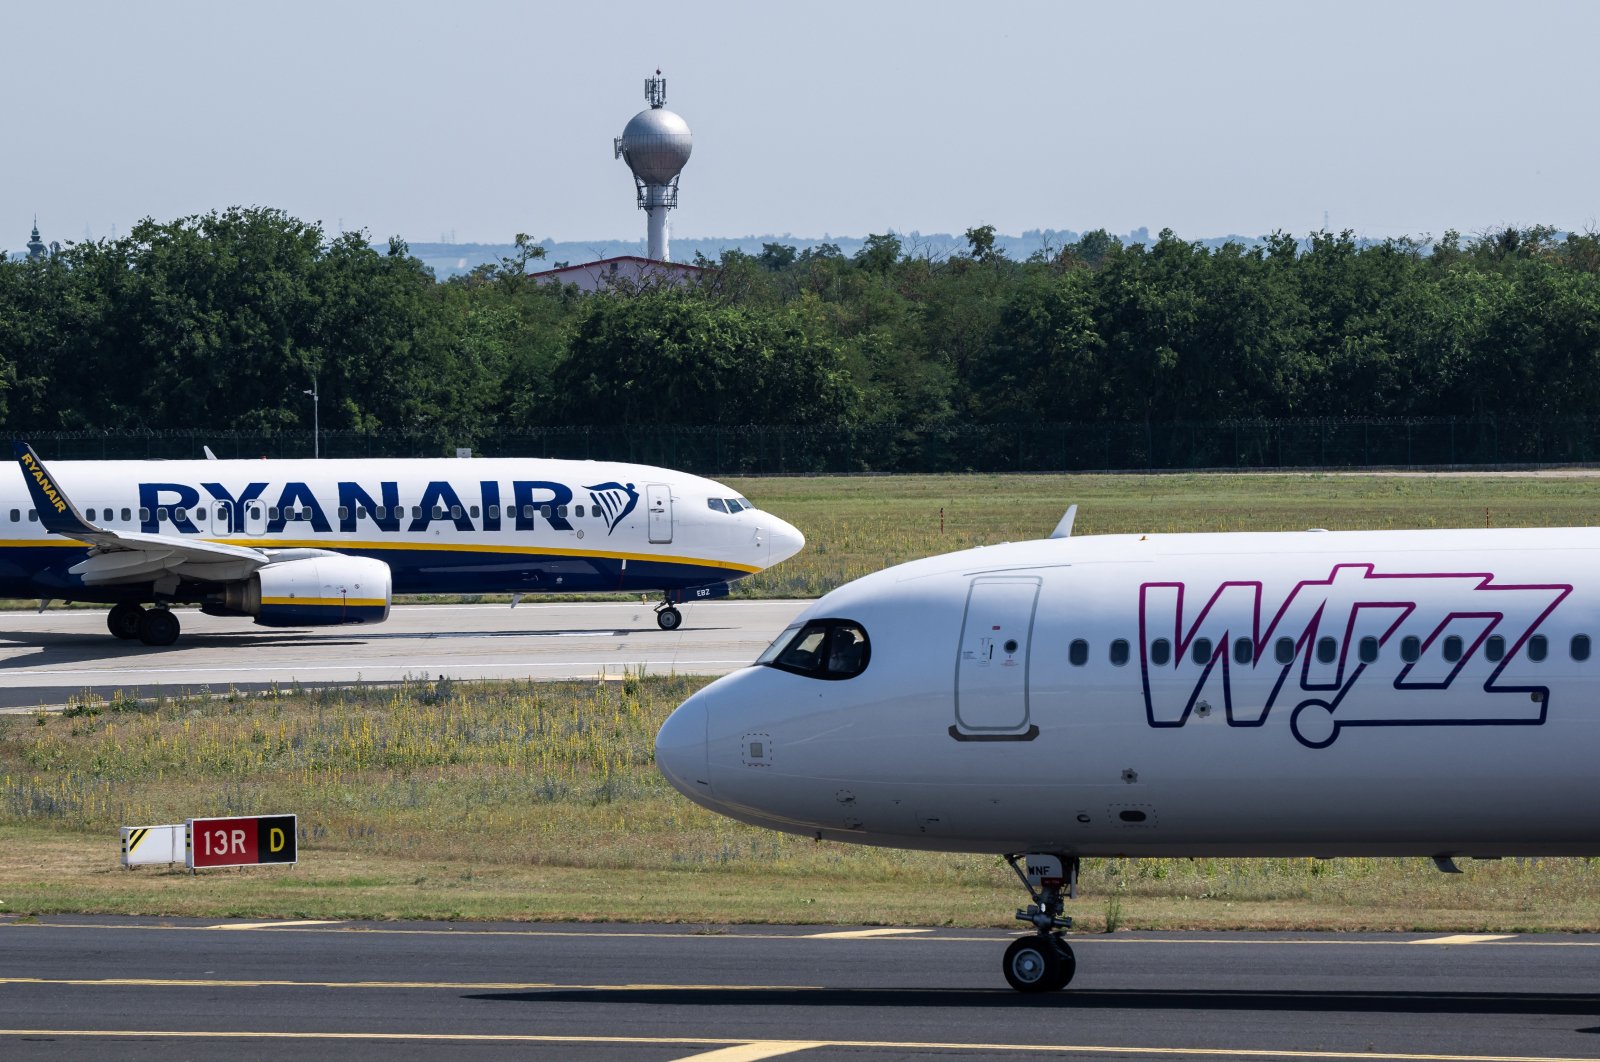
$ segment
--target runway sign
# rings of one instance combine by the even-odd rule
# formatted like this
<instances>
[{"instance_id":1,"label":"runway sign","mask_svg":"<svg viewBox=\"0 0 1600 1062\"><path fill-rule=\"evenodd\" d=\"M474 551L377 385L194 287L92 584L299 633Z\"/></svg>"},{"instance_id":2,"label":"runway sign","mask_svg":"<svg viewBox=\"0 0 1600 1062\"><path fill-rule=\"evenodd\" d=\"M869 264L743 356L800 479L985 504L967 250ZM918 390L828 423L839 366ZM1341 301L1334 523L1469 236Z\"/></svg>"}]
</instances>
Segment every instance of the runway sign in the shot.
<instances>
[{"instance_id":1,"label":"runway sign","mask_svg":"<svg viewBox=\"0 0 1600 1062\"><path fill-rule=\"evenodd\" d=\"M126 867L141 865L178 863L185 861L184 849L185 827L182 823L144 827L121 827L121 864Z\"/></svg>"},{"instance_id":2,"label":"runway sign","mask_svg":"<svg viewBox=\"0 0 1600 1062\"><path fill-rule=\"evenodd\" d=\"M187 821L186 864L190 869L247 866L263 864L291 864L297 862L296 815L191 819Z\"/></svg>"}]
</instances>

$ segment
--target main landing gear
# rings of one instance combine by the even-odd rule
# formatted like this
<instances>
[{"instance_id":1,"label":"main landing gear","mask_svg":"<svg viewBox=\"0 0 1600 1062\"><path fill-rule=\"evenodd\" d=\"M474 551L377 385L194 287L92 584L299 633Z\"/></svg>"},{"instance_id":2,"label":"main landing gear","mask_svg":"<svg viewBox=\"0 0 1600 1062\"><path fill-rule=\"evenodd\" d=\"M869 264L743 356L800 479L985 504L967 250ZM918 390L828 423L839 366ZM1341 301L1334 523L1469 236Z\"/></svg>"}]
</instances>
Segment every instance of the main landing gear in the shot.
<instances>
[{"instance_id":1,"label":"main landing gear","mask_svg":"<svg viewBox=\"0 0 1600 1062\"><path fill-rule=\"evenodd\" d=\"M683 619L681 611L670 603L664 602L655 608L658 625L662 630L669 631L676 630L681 626Z\"/></svg>"},{"instance_id":2,"label":"main landing gear","mask_svg":"<svg viewBox=\"0 0 1600 1062\"><path fill-rule=\"evenodd\" d=\"M1063 885L1069 896L1075 896L1079 861L1074 857L1064 858L1051 855L1029 854L1024 856L1006 855L1006 860L1027 889L1034 903L1016 913L1017 919L1035 926L1035 934L1018 938L1007 948L1003 962L1004 977L1013 988L1024 993L1050 992L1064 988L1076 973L1075 955L1063 936L1073 921L1064 915Z\"/></svg>"},{"instance_id":3,"label":"main landing gear","mask_svg":"<svg viewBox=\"0 0 1600 1062\"><path fill-rule=\"evenodd\" d=\"M147 609L134 602L122 602L113 606L107 617L108 630L119 639L128 640L137 639L146 645L156 647L171 646L178 639L181 629L179 621L165 606L157 606Z\"/></svg>"}]
</instances>

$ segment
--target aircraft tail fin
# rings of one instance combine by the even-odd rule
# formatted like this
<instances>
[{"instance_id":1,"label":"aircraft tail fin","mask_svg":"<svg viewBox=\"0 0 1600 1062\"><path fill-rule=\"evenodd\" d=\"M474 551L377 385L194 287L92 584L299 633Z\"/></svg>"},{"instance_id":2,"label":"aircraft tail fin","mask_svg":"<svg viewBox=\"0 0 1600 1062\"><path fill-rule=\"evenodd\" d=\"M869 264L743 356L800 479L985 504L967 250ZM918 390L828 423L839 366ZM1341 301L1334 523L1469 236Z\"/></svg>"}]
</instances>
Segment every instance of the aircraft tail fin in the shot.
<instances>
[{"instance_id":1,"label":"aircraft tail fin","mask_svg":"<svg viewBox=\"0 0 1600 1062\"><path fill-rule=\"evenodd\" d=\"M87 521L54 480L28 443L14 439L13 449L40 520L45 529L53 533L79 539L102 532Z\"/></svg>"}]
</instances>

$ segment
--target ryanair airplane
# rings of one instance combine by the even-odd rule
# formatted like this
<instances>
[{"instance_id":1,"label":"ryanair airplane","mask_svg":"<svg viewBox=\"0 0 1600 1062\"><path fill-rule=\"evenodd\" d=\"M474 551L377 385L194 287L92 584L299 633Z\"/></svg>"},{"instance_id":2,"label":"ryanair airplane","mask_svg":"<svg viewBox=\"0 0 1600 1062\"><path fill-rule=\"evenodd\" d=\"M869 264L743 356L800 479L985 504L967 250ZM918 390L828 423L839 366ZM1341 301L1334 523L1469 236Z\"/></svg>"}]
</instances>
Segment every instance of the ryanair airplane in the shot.
<instances>
[{"instance_id":1,"label":"ryanair airplane","mask_svg":"<svg viewBox=\"0 0 1600 1062\"><path fill-rule=\"evenodd\" d=\"M110 633L156 647L174 644L181 628L169 606L194 603L210 615L252 617L257 624L278 627L382 622L396 593L665 592L656 610L659 627L673 631L683 622L677 604L726 596L731 582L789 558L805 545L801 532L713 480L649 466L605 462L532 459L254 460L43 462L27 443L13 442L22 481L0 482L0 596L108 603Z\"/></svg>"}]
</instances>

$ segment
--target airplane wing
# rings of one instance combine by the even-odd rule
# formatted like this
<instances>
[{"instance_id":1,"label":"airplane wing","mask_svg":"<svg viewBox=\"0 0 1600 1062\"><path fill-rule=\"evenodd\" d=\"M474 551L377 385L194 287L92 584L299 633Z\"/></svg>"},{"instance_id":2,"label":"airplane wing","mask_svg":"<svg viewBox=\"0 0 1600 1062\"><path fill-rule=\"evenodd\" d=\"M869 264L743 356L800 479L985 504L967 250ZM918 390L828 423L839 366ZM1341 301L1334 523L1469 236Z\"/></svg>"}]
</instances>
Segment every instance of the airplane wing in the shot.
<instances>
[{"instance_id":1,"label":"airplane wing","mask_svg":"<svg viewBox=\"0 0 1600 1062\"><path fill-rule=\"evenodd\" d=\"M108 530L88 522L59 486L28 443L13 440L13 448L42 526L50 532L94 547L87 558L69 570L93 585L127 582L143 582L169 574L186 578L223 581L238 580L272 561L263 550L229 544L183 539L175 536Z\"/></svg>"}]
</instances>

